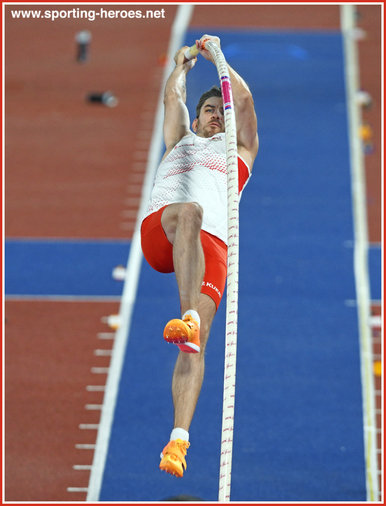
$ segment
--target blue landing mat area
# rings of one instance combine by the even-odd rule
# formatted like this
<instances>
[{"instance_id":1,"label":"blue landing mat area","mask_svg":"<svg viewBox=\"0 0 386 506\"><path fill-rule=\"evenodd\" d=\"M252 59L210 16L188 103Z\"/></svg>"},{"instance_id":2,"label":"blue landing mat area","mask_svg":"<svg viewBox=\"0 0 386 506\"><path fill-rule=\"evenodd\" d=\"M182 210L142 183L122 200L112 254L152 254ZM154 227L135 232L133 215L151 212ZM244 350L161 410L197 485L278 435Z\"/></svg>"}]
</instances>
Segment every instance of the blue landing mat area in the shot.
<instances>
[{"instance_id":1,"label":"blue landing mat area","mask_svg":"<svg viewBox=\"0 0 386 506\"><path fill-rule=\"evenodd\" d=\"M251 180L244 191L240 207L240 260L239 315L236 398L231 501L366 501L359 343L356 307L345 303L355 298L352 242L353 229L346 105L341 35L337 33L291 33L244 31L223 31L205 29L210 33L218 33L228 61L247 81L252 91L259 120L260 150ZM167 320L180 315L175 276L156 273L144 262L141 270L139 286L121 380L100 497L100 501L158 501L181 494L189 494L207 501L217 501L221 432L225 322L225 297L216 316L207 349L205 380L191 428L186 473L182 480L161 473L158 469L160 451L168 440L173 420L170 386L177 349L163 342L162 331ZM210 63L198 61L188 77L188 107L193 112L198 96L218 81L215 68ZM185 39L188 46L203 34L199 31L190 31Z\"/></svg>"},{"instance_id":2,"label":"blue landing mat area","mask_svg":"<svg viewBox=\"0 0 386 506\"><path fill-rule=\"evenodd\" d=\"M57 240L15 240L7 239L5 243L5 296L80 296L85 297L120 296L122 291L123 283L112 279L112 270L118 265L126 265L130 247L130 241L69 241Z\"/></svg>"}]
</instances>

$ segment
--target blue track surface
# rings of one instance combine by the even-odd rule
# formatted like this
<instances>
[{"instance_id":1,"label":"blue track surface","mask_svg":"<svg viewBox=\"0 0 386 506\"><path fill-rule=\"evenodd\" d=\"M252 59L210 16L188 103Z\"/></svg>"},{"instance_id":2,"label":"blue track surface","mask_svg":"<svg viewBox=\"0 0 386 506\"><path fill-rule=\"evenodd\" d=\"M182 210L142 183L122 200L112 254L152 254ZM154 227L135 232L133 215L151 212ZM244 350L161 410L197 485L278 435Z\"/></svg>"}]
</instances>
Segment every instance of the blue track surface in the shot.
<instances>
[{"instance_id":1,"label":"blue track surface","mask_svg":"<svg viewBox=\"0 0 386 506\"><path fill-rule=\"evenodd\" d=\"M382 297L382 291L381 280L383 279L382 272L382 251L380 246L378 247L374 246L369 249L369 261L368 259L369 267L370 284L371 292L371 299L375 301L381 301Z\"/></svg>"},{"instance_id":2,"label":"blue track surface","mask_svg":"<svg viewBox=\"0 0 386 506\"><path fill-rule=\"evenodd\" d=\"M352 248L353 233L342 46L339 33L276 33L248 31L219 33L226 58L246 80L253 91L258 115L261 147L252 178L243 195L240 210L240 276L238 356L231 501L362 501L366 499L359 352L356 308L344 302L355 299ZM105 501L157 501L179 494L189 494L210 501L217 501L220 451L225 323L225 297L216 316L207 350L206 377L190 434L192 443L188 453L188 470L181 481L158 471L159 455L172 427L171 378L177 350L162 341L162 328L169 318L178 316L179 306L175 276L155 273L144 261L116 410L100 500ZM126 263L130 243L97 241L6 241L6 290L8 295L120 295L122 286L110 278L113 266ZM189 107L193 116L196 98L218 80L215 69L206 62L198 62L188 79ZM369 254L373 295L379 294L380 255L377 250ZM202 33L190 31L185 41L189 45Z\"/></svg>"},{"instance_id":3,"label":"blue track surface","mask_svg":"<svg viewBox=\"0 0 386 506\"><path fill-rule=\"evenodd\" d=\"M112 279L112 269L118 265L126 265L130 243L126 241L94 241L52 240L7 240L5 244L5 259L6 263L5 280L6 296L74 296L91 297L120 296L122 291L122 284Z\"/></svg>"},{"instance_id":4,"label":"blue track surface","mask_svg":"<svg viewBox=\"0 0 386 506\"><path fill-rule=\"evenodd\" d=\"M259 118L261 148L251 181L241 202L239 325L239 335L234 448L231 499L236 501L365 501L365 488L361 390L356 309L344 303L355 298L352 250L348 245L353 237L342 48L341 35L332 33L264 33L243 31L219 33L226 57L248 82L254 95ZM157 274L144 263L118 400L100 500L158 501L177 494L190 494L208 501L217 501L221 428L225 302L216 317L207 351L206 378L191 429L191 447L188 453L188 469L182 481L158 472L159 453L169 436L173 416L170 385L176 350L162 342L162 326L170 318L178 315L179 307L174 276ZM200 61L188 77L189 107L193 112L196 97L218 80L215 69ZM189 32L187 44L200 36L201 32Z\"/></svg>"}]
</instances>

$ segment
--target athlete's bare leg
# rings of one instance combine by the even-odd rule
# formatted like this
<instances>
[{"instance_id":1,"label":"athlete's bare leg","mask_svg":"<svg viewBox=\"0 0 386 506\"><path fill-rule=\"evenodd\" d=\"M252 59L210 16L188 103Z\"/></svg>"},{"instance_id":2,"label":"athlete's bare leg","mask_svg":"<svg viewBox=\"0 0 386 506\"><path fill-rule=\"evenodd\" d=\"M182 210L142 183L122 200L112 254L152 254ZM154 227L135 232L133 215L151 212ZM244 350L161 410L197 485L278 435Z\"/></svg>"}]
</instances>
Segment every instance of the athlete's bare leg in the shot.
<instances>
[{"instance_id":1,"label":"athlete's bare leg","mask_svg":"<svg viewBox=\"0 0 386 506\"><path fill-rule=\"evenodd\" d=\"M179 427L188 431L192 420L203 381L205 362L205 349L209 334L212 322L216 312L216 306L213 300L207 294L200 294L198 310L201 319L200 332L200 354L179 352L174 371L172 383L172 391L174 407L174 427Z\"/></svg>"},{"instance_id":2,"label":"athlete's bare leg","mask_svg":"<svg viewBox=\"0 0 386 506\"><path fill-rule=\"evenodd\" d=\"M172 384L172 391L174 407L174 427L182 428L188 431L192 420L203 381L205 364L204 359L205 349L213 319L216 312L216 304L208 295L200 293L205 269L205 263L200 236L202 220L202 208L195 203L179 204L172 204L165 208L161 218L161 223L168 239L173 245L173 261L179 290L182 314L190 308L198 311L200 318L200 353L179 353L174 370Z\"/></svg>"},{"instance_id":3,"label":"athlete's bare leg","mask_svg":"<svg viewBox=\"0 0 386 506\"><path fill-rule=\"evenodd\" d=\"M167 206L162 214L161 223L169 242L173 244L173 263L180 295L181 313L183 314L189 309L198 310L199 297L205 270L205 261L201 243L200 234L202 222L202 208L196 203L178 203Z\"/></svg>"}]
</instances>

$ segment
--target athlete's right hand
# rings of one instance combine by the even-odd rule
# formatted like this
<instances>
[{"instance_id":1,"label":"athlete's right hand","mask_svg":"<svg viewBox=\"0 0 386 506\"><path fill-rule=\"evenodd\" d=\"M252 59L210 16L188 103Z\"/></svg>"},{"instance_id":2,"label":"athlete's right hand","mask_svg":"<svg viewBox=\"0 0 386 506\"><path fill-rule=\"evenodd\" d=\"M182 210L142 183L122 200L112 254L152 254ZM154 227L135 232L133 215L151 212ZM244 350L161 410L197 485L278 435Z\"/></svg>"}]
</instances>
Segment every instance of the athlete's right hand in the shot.
<instances>
[{"instance_id":1,"label":"athlete's right hand","mask_svg":"<svg viewBox=\"0 0 386 506\"><path fill-rule=\"evenodd\" d=\"M184 65L184 69L185 67L188 71L192 69L196 63L197 59L197 57L193 58L193 59L186 62L185 61L185 55L184 57L186 50L190 47L186 46L183 46L182 48L178 50L174 57L174 62L175 60L176 65Z\"/></svg>"},{"instance_id":2,"label":"athlete's right hand","mask_svg":"<svg viewBox=\"0 0 386 506\"><path fill-rule=\"evenodd\" d=\"M220 39L219 37L205 34L201 38L198 42L198 45L200 53L204 58L214 63L213 57L209 51L203 48L203 46L206 41L210 41L217 45L220 49L221 48Z\"/></svg>"}]
</instances>

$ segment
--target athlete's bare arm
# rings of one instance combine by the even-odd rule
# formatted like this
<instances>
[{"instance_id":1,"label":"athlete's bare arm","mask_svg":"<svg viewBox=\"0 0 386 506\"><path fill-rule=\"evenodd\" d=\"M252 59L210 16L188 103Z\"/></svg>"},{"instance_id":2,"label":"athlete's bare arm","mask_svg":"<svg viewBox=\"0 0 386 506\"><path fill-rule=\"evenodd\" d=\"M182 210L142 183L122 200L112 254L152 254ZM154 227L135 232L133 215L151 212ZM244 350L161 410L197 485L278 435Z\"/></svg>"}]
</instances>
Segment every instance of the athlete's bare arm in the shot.
<instances>
[{"instance_id":1,"label":"athlete's bare arm","mask_svg":"<svg viewBox=\"0 0 386 506\"><path fill-rule=\"evenodd\" d=\"M252 168L253 163L258 151L259 143L257 131L257 119L255 111L253 98L248 86L241 76L232 68L228 64L229 73L231 81L233 99L235 108L235 113L237 129L237 133L238 153L247 161L248 166ZM201 42L208 38L220 47L220 39L216 36L205 35L199 40ZM200 53L208 60L214 63L211 54L206 50L200 50Z\"/></svg>"},{"instance_id":2,"label":"athlete's bare arm","mask_svg":"<svg viewBox=\"0 0 386 506\"><path fill-rule=\"evenodd\" d=\"M237 129L237 140L239 153L245 160L251 169L258 151L259 143L257 129L257 119L255 111L253 98L248 86L238 73L228 65L228 68L231 81L232 91L235 109L235 113Z\"/></svg>"},{"instance_id":3,"label":"athlete's bare arm","mask_svg":"<svg viewBox=\"0 0 386 506\"><path fill-rule=\"evenodd\" d=\"M190 126L190 120L188 110L186 106L186 75L196 63L196 58L184 64L184 53L188 46L183 46L176 54L174 58L176 66L167 81L164 94L164 109L165 113L164 118L164 140L166 148L165 157L178 142L189 132Z\"/></svg>"}]
</instances>

